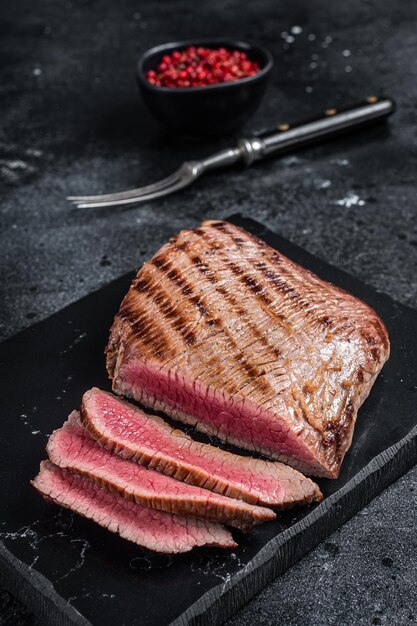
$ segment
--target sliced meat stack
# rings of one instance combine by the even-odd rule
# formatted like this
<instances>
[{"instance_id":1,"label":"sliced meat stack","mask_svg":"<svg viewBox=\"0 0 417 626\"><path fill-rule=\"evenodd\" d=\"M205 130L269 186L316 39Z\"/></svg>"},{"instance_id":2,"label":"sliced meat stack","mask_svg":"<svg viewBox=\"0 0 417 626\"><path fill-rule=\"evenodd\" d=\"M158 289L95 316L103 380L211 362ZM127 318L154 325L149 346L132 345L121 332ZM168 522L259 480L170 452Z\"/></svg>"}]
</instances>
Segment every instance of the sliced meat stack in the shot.
<instances>
[{"instance_id":1,"label":"sliced meat stack","mask_svg":"<svg viewBox=\"0 0 417 626\"><path fill-rule=\"evenodd\" d=\"M151 509L132 502L99 487L95 484L75 474L60 468L48 461L43 461L40 470L32 484L44 497L85 517L94 521L110 531L143 547L162 553L173 553L186 552L197 546L207 545L228 548L237 547L230 533L220 525L193 518L174 516L168 513Z\"/></svg>"},{"instance_id":2,"label":"sliced meat stack","mask_svg":"<svg viewBox=\"0 0 417 626\"><path fill-rule=\"evenodd\" d=\"M126 458L190 484L254 504L281 509L289 508L297 504L308 504L322 499L321 492L315 483L292 468L280 463L236 455L213 446L195 441L182 431L173 428L159 417L147 414L138 408L121 400L113 395L93 388L84 394L81 410L83 424L92 436L106 448Z\"/></svg>"},{"instance_id":3,"label":"sliced meat stack","mask_svg":"<svg viewBox=\"0 0 417 626\"><path fill-rule=\"evenodd\" d=\"M237 546L232 535L222 524L245 531L257 524L275 519L276 515L272 508L279 509L321 501L322 497L317 485L297 471L280 463L240 456L194 440L181 431L174 429L157 416L148 415L138 408L109 393L94 388L84 394L80 413L74 410L62 427L51 434L47 445L48 461L42 462L39 474L31 483L47 499L70 509L133 542L158 552L174 553L188 551L194 547L206 545L227 548Z\"/></svg>"},{"instance_id":4,"label":"sliced meat stack","mask_svg":"<svg viewBox=\"0 0 417 626\"><path fill-rule=\"evenodd\" d=\"M86 478L113 493L121 495L127 499L146 507L180 515L200 517L207 520L225 523L243 530L248 530L255 524L274 519L276 515L270 509L253 506L241 501L219 495L206 490L186 484L153 470L149 470L139 464L125 460L98 444L81 425L78 412L73 412L63 427L52 434L47 445L48 458L56 465Z\"/></svg>"},{"instance_id":5,"label":"sliced meat stack","mask_svg":"<svg viewBox=\"0 0 417 626\"><path fill-rule=\"evenodd\" d=\"M242 229L222 221L210 221L191 231L182 231L144 265L133 282L114 321L107 350L107 367L116 392L239 446L260 452L289 464L308 474L337 478L344 455L351 443L357 413L389 355L389 340L384 324L371 308L357 298L315 276Z\"/></svg>"}]
</instances>

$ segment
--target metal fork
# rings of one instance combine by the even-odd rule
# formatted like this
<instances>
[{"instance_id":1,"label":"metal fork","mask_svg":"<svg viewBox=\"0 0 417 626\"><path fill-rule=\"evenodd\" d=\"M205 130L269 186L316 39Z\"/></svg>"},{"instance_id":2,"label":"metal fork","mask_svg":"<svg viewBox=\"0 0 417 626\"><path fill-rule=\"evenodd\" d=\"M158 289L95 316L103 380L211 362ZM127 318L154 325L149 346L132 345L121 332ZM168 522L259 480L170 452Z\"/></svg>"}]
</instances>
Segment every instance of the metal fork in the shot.
<instances>
[{"instance_id":1,"label":"metal fork","mask_svg":"<svg viewBox=\"0 0 417 626\"><path fill-rule=\"evenodd\" d=\"M86 196L70 196L66 198L80 208L106 207L146 202L175 192L189 185L207 171L233 165L238 162L242 162L249 166L254 162L274 154L279 154L333 137L341 133L359 128L385 118L396 109L393 99L371 96L358 104L341 109L330 108L314 118L291 125L286 123L267 130L262 131L252 138L241 138L234 147L225 149L199 161L186 161L171 175L155 183L139 188L113 194Z\"/></svg>"}]
</instances>

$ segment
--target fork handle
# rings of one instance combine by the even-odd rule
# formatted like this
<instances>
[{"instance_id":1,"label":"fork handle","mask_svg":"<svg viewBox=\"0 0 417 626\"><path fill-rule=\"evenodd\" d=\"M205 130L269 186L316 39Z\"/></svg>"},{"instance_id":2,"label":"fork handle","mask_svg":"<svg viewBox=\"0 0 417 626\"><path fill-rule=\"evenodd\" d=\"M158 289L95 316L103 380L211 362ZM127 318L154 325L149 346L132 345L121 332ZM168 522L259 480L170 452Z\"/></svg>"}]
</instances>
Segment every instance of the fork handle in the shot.
<instances>
[{"instance_id":1,"label":"fork handle","mask_svg":"<svg viewBox=\"0 0 417 626\"><path fill-rule=\"evenodd\" d=\"M375 96L370 96L363 101L355 105L340 109L334 108L327 109L319 116L309 120L293 124L286 123L280 124L272 129L260 131L253 139L241 141L254 144L251 154L244 158L248 164L271 154L277 154L309 145L331 138L345 132L354 130L385 118L395 111L395 101L390 98L379 98Z\"/></svg>"}]
</instances>

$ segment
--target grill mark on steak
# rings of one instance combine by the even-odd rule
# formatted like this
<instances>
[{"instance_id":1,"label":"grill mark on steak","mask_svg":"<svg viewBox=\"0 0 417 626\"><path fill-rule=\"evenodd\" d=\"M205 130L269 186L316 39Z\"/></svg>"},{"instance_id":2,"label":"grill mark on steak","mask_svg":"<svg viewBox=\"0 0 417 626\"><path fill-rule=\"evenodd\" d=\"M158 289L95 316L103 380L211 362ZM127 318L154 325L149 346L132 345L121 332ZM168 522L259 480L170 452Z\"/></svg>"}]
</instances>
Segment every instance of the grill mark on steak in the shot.
<instances>
[{"instance_id":1,"label":"grill mark on steak","mask_svg":"<svg viewBox=\"0 0 417 626\"><path fill-rule=\"evenodd\" d=\"M250 289L261 303L265 306L266 311L281 323L285 327L287 331L292 332L292 328L290 323L286 321L286 316L273 310L271 307L274 301L265 292L266 286L262 286L251 276L244 273L243 269L238 266L235 263L226 261L227 265L244 286ZM225 224L215 223L213 226L225 233L231 238L235 245L237 238L240 243L240 247L242 247L243 238L238 238L230 232L229 225ZM224 249L216 240L207 236L204 232L206 241L212 251L216 251L226 257ZM262 271L269 268L264 262L256 262L252 260L251 264L248 261L248 266ZM260 247L267 248L266 244L252 235L252 237ZM276 254L277 258L280 257Z\"/></svg>"},{"instance_id":2,"label":"grill mark on steak","mask_svg":"<svg viewBox=\"0 0 417 626\"><path fill-rule=\"evenodd\" d=\"M259 284L253 277L245 273L243 269L232 262L226 260L226 265L239 280L246 287L260 300L268 307L267 311L269 315L272 313L275 319L277 319L286 330L292 334L293 330L290 323L286 321L285 316L274 311L269 307L273 302L264 292L264 287ZM278 359L282 353L279 349L271 347L269 343L264 336L255 325L251 322L247 313L241 306L237 311L245 320L247 325L252 331L260 343L266 347L268 352ZM215 240L207 236L207 232L199 229L199 235L204 238L211 251L218 252L225 256L222 246ZM216 291L222 294L226 300L231 303L236 302L228 293L224 287L217 287ZM262 368L258 370L247 368L247 371L251 377L251 372L257 371L257 376L261 376L265 373ZM217 224L218 228L229 235L229 229L224 225ZM259 383L263 388L264 392L272 391L270 385ZM236 358L241 359L243 353L239 353ZM240 243L244 242L242 238L238 238ZM233 242L236 243L236 237L233 237ZM208 266L205 274L209 271Z\"/></svg>"},{"instance_id":3,"label":"grill mark on steak","mask_svg":"<svg viewBox=\"0 0 417 626\"><path fill-rule=\"evenodd\" d=\"M272 284L275 290L289 298L298 306L302 308L308 316L321 321L311 310L311 304L303 298L299 291L288 283L284 278L280 276L263 262L253 262L247 264L259 271L268 282L268 285ZM243 270L234 264L228 263L232 270L240 279L242 283L250 289L268 306L272 304L272 300L263 296L265 288L260 286L258 282L252 277L244 274ZM237 247L242 247L242 241L241 237L237 237L232 226L224 223L222 225L215 223L213 226L226 234ZM276 252L272 252L271 258L280 268L281 272L291 277L290 273L283 267L281 255ZM248 237L252 237L258 245L262 244L261 247L266 248L266 245L260 240L247 233ZM329 317L327 319L330 324Z\"/></svg>"},{"instance_id":4,"label":"grill mark on steak","mask_svg":"<svg viewBox=\"0 0 417 626\"><path fill-rule=\"evenodd\" d=\"M226 252L220 243L208 234L206 230L198 229L198 234L208 245L210 250L219 254L225 257L225 264L245 287L249 289L266 307L269 314L272 314L291 335L294 336L294 328L286 317L272 309L273 300L264 294L265 287L261 286L254 277L245 273L244 269L232 262L227 260L226 256ZM310 304L302 299L298 292L285 281L281 279L279 293L283 292L286 295L290 294L291 299L301 305L305 312L315 320L315 315L311 315ZM237 247L242 247L245 242L241 237L237 237L233 232L234 228L228 224L219 222L212 225L220 230L230 238ZM274 272L267 267L265 263L245 260L248 267L260 269L264 279L270 283L271 278L279 278ZM304 404L301 412L313 428L320 433L320 429L317 426L318 422L310 413L305 411L306 405ZM267 249L267 245L247 233L244 233L250 238L254 239L263 249ZM223 288L216 287L216 290L225 296L228 292ZM275 259L281 261L281 256L275 252L271 256ZM325 316L323 322L326 326L330 325L329 317ZM274 353L277 358L280 356L280 350ZM206 264L205 274L210 271ZM291 273L287 271L285 272L291 279ZM300 390L304 385L299 381ZM248 318L245 313L246 322L248 323ZM242 354L238 354L237 356L238 360ZM258 340L261 335L257 332ZM265 386L264 391L269 391ZM269 348L268 341L266 343Z\"/></svg>"},{"instance_id":5,"label":"grill mark on steak","mask_svg":"<svg viewBox=\"0 0 417 626\"><path fill-rule=\"evenodd\" d=\"M282 293L287 296L298 306L303 309L306 315L311 318L312 322L316 321L325 326L334 327L337 320L332 320L327 316L321 316L318 310L316 318L311 308L311 304L303 298L299 292L294 286L290 285L288 281L294 281L294 274L297 270L298 266L290 261L280 253L272 249L263 241L254 235L243 231L247 238L246 244L250 241L260 248L262 257L268 256L270 261L273 261L281 273L288 278L286 280L279 275L264 262L260 262L256 263L252 260L246 259L247 266L256 268L274 286L274 281L277 293ZM236 237L236 231L241 231L242 229L237 228L226 222L222 224L209 222L210 226L222 231L238 247L237 241L242 242L241 237ZM390 347L387 334L384 326L380 319L375 316L373 322L386 350ZM338 330L343 331L347 329L351 326L351 322L346 318L339 318ZM304 273L319 283L323 282L308 270L304 270ZM349 297L349 295L344 290L331 286L334 291ZM222 247L218 244L215 247L222 251ZM340 325L345 320L347 325ZM371 339L375 340L374 334Z\"/></svg>"},{"instance_id":6,"label":"grill mark on steak","mask_svg":"<svg viewBox=\"0 0 417 626\"><path fill-rule=\"evenodd\" d=\"M236 300L224 287L216 286L215 289L219 293L234 307L241 317L245 319L247 325L255 336L256 340L266 347L271 354L277 359L281 353L279 349L271 347L264 335L250 320L246 310L238 305ZM227 263L233 274L237 276L243 284L251 290L262 302L268 306L272 304L272 300L264 293L264 288L252 277L244 273L243 269L232 262ZM222 252L222 248L216 241L208 239L206 232L200 229L195 229L193 232L207 240L210 250ZM251 365L249 366L244 365L244 368L250 376L262 376L263 372L258 370ZM196 265L201 272L201 265L205 266L202 272L206 278L210 268L203 262L198 258ZM228 234L228 230L223 223L213 224L219 229ZM285 316L274 313L274 317L285 324ZM240 247L244 244L244 239L233 237L234 244L238 240ZM218 319L214 323L224 331L227 331ZM269 384L259 383L265 391L270 390ZM242 358L242 352L237 355L238 360ZM290 325L286 324L287 329Z\"/></svg>"},{"instance_id":7,"label":"grill mark on steak","mask_svg":"<svg viewBox=\"0 0 417 626\"><path fill-rule=\"evenodd\" d=\"M162 271L167 278L182 288L182 295L188 298L202 313L206 320L207 326L215 326L227 336L229 344L236 352L236 358L242 370L248 375L250 380L263 392L267 392L271 391L270 385L262 377L263 371L259 369L248 361L243 353L239 350L237 345L226 325L204 306L204 313L200 310L201 304L200 299L196 296L189 297L193 291L191 286L180 276L178 271L173 272L172 268L164 253L158 255L151 261L155 267ZM191 259L191 261L201 274L212 283L216 284L216 277L211 274L208 264L203 261L199 256L194 255ZM250 323L250 328L258 340L270 349L269 344L254 325ZM216 286L216 290L227 298L229 295L227 291ZM240 311L247 319L246 313L241 308ZM215 355L209 362L214 362L217 358ZM205 234L200 230L197 234L201 236ZM230 391L233 385L229 384L228 388ZM274 355L277 356L277 350ZM230 298L228 302L232 302ZM186 291L184 294L184 287Z\"/></svg>"},{"instance_id":8,"label":"grill mark on steak","mask_svg":"<svg viewBox=\"0 0 417 626\"><path fill-rule=\"evenodd\" d=\"M132 303L126 302L122 305L119 315L121 319L128 323L133 334L144 344L151 348L157 357L161 358L171 353L170 346L170 342L169 338L165 336L162 329L158 329L155 325L155 321L148 319L145 313L138 313L136 308Z\"/></svg>"},{"instance_id":9,"label":"grill mark on steak","mask_svg":"<svg viewBox=\"0 0 417 626\"><path fill-rule=\"evenodd\" d=\"M179 280L179 272L173 273L168 260L158 258L155 265L173 282L183 289L186 288L187 293L182 292L202 314L206 319L207 326L215 326L227 334L230 345L237 350L237 345L227 328L220 319L215 318L213 314L202 304L199 296L191 296L192 289L183 278ZM279 356L279 351L270 347L267 341L254 324L249 321L247 313L236 301L231 294L229 294L225 288L216 286L216 291L222 295L229 303L233 305L237 312L241 317L246 319L248 325L257 340L270 350L275 357ZM237 360L241 363L241 366L251 379L257 379L256 385L264 391L270 391L270 386L260 377L264 373L247 361L243 353L239 351L236 355ZM196 266L201 270L201 263ZM203 270L204 275L207 273Z\"/></svg>"},{"instance_id":10,"label":"grill mark on steak","mask_svg":"<svg viewBox=\"0 0 417 626\"><path fill-rule=\"evenodd\" d=\"M291 329L291 325L287 323L284 315L272 311L271 306L273 304L273 300L264 293L265 287L260 285L252 276L245 274L243 270L233 263L229 261L228 266L235 276L237 276L242 284L255 294L256 298L266 306L269 313L272 312L273 316L285 326L287 330ZM261 264L252 263L251 266L256 267Z\"/></svg>"},{"instance_id":11,"label":"grill mark on steak","mask_svg":"<svg viewBox=\"0 0 417 626\"><path fill-rule=\"evenodd\" d=\"M239 348L230 331L220 318L216 318L212 314L210 318L211 323L218 329L222 331L227 339L228 343L235 352L236 360L240 367L248 376L253 385L265 393L271 392L271 385L263 377L263 372L253 365L245 355ZM230 297L226 289L217 285L216 277L209 273L210 271L209 266L198 257L193 256L191 260L201 274L212 283L216 285L215 290L227 299ZM250 328L258 340L262 336L252 323ZM214 356L209 362L214 363L218 356ZM230 392L234 385L230 385L227 387ZM247 321L247 315L244 311L244 316ZM267 340L264 344L269 347ZM248 383L247 379L243 384ZM232 303L230 299L228 301Z\"/></svg>"},{"instance_id":12,"label":"grill mark on steak","mask_svg":"<svg viewBox=\"0 0 417 626\"><path fill-rule=\"evenodd\" d=\"M346 437L348 434L354 419L354 406L351 393L347 396L345 405L341 414L337 420L331 420L326 424L322 439L323 445L325 447L334 446L336 450L336 458L340 459L342 447Z\"/></svg>"},{"instance_id":13,"label":"grill mark on steak","mask_svg":"<svg viewBox=\"0 0 417 626\"><path fill-rule=\"evenodd\" d=\"M290 393L286 393L287 402L290 402L293 406L295 411L302 415L306 420L322 438L323 434L320 422L317 420L316 416L311 413L306 403L300 390L293 385L290 390ZM314 393L314 389L312 389L311 393Z\"/></svg>"},{"instance_id":14,"label":"grill mark on steak","mask_svg":"<svg viewBox=\"0 0 417 626\"><path fill-rule=\"evenodd\" d=\"M193 295L194 291L192 285L187 282L187 280L180 276L180 272L174 267L172 267L172 261L161 255L158 257L154 258L151 262L174 284L181 289L181 294L191 302L195 308L197 308L203 317L209 317L209 313L200 297ZM208 318L207 323L213 320L209 319Z\"/></svg>"},{"instance_id":15,"label":"grill mark on steak","mask_svg":"<svg viewBox=\"0 0 417 626\"><path fill-rule=\"evenodd\" d=\"M176 332L182 336L186 345L191 345L196 342L196 337L192 329L187 329L189 322L177 309L177 305L173 303L169 295L162 289L153 282L150 276L143 276L136 284L136 288L152 300L158 307L165 318Z\"/></svg>"},{"instance_id":16,"label":"grill mark on steak","mask_svg":"<svg viewBox=\"0 0 417 626\"><path fill-rule=\"evenodd\" d=\"M210 283L216 283L216 278L211 274L211 270L209 268L208 264L203 261L200 256L197 255L193 255L190 259L193 265L195 265L197 268L205 277Z\"/></svg>"},{"instance_id":17,"label":"grill mark on steak","mask_svg":"<svg viewBox=\"0 0 417 626\"><path fill-rule=\"evenodd\" d=\"M219 230L224 234L230 236L233 242L239 250L245 246L247 242L243 238L236 235L236 233L232 233L228 227L228 223L224 222L211 222L211 226Z\"/></svg>"},{"instance_id":18,"label":"grill mark on steak","mask_svg":"<svg viewBox=\"0 0 417 626\"><path fill-rule=\"evenodd\" d=\"M244 308L240 306L236 298L223 287L220 286L216 288L219 293L232 305L240 317L245 320L246 323L258 341L269 350L269 352L277 358L281 355L281 351L275 347L271 346L265 336L251 320L247 312Z\"/></svg>"},{"instance_id":19,"label":"grill mark on steak","mask_svg":"<svg viewBox=\"0 0 417 626\"><path fill-rule=\"evenodd\" d=\"M298 307L303 308L305 313L311 317L312 316L317 320L317 316L310 311L311 304L302 297L300 293L283 278L277 275L275 271L270 268L260 268L255 266L255 269L259 269L260 271L268 281L268 284L272 285L275 291L283 294L294 302Z\"/></svg>"},{"instance_id":20,"label":"grill mark on steak","mask_svg":"<svg viewBox=\"0 0 417 626\"><path fill-rule=\"evenodd\" d=\"M311 310L311 304L300 296L298 291L285 280L279 276L263 262L250 262L246 259L246 265L259 270L261 274L281 292L303 309L305 313L315 322L317 321L327 329L332 329L335 323L327 316ZM297 415L302 416L319 435L323 442L328 433L323 430L316 415L312 414L302 396L301 392L304 388L303 381L299 380L298 389L293 386L290 395L286 394L287 399L293 407ZM273 301L267 297L263 298L265 287L261 286L254 277L244 273L244 269L226 258L225 263L242 284L255 294L258 299L262 300L269 308ZM236 237L233 233L233 226L214 224L214 226L230 237L236 245ZM282 315L278 315L273 311L275 315L289 333L294 334L294 328L286 317ZM226 257L225 251L218 242L209 239L210 247ZM340 456L341 437L333 437L336 458ZM282 257L274 251L270 256L282 267ZM319 390L324 390L319 384L316 388L312 385L311 392L312 397ZM347 320L345 327L339 325L339 330L350 327L350 321L342 316L341 321ZM291 273L283 268L283 273L291 279ZM374 358L378 353L370 351ZM343 403L339 413L339 418L344 405ZM237 238L241 244L243 239Z\"/></svg>"}]
</instances>

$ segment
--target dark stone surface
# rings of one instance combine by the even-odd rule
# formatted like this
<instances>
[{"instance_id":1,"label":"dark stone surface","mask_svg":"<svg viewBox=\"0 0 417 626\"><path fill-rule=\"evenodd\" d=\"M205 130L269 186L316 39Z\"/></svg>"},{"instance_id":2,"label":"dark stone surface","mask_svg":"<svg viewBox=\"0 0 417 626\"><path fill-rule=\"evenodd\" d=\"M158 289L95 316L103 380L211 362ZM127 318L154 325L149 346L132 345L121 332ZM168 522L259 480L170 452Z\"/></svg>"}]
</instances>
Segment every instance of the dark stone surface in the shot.
<instances>
[{"instance_id":1,"label":"dark stone surface","mask_svg":"<svg viewBox=\"0 0 417 626\"><path fill-rule=\"evenodd\" d=\"M417 472L415 468L387 490L350 521L284 575L278 578L237 614L227 622L227 626L249 626L253 624L294 626L307 625L321 626L348 625L362 626L373 625L411 625L417 623L417 606L415 584L417 547L415 515L417 503Z\"/></svg>"},{"instance_id":2,"label":"dark stone surface","mask_svg":"<svg viewBox=\"0 0 417 626\"><path fill-rule=\"evenodd\" d=\"M0 129L1 241L0 248L1 285L0 336L6 337L138 265L177 229L197 224L203 217L225 217L238 211L256 218L312 252L354 274L403 302L417 307L416 131L417 73L417 5L410 1L358 0L342 3L266 0L260 4L220 0L197 4L190 0L155 2L103 2L40 0L33 4L19 0L2 4L0 56L3 77L1 82L2 122ZM166 199L127 210L77 210L66 204L65 194L110 191L143 184L171 172L184 157L203 155L222 144L187 143L166 135L151 118L137 95L133 69L139 53L152 45L172 39L221 35L259 40L273 51L276 64L267 98L249 126L254 128L294 119L374 93L384 92L397 98L398 111L389 125L278 161L270 161L253 168L209 176L190 189ZM415 517L417 470L413 470L284 576L275 581L232 620L230 624L412 624L417 622ZM32 624L34 619L4 593L0 594L0 624ZM301 34L290 33L293 26L301 26Z\"/></svg>"}]
</instances>

